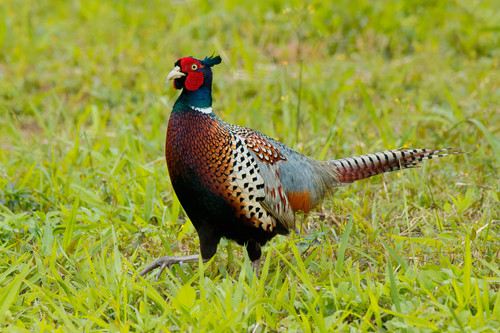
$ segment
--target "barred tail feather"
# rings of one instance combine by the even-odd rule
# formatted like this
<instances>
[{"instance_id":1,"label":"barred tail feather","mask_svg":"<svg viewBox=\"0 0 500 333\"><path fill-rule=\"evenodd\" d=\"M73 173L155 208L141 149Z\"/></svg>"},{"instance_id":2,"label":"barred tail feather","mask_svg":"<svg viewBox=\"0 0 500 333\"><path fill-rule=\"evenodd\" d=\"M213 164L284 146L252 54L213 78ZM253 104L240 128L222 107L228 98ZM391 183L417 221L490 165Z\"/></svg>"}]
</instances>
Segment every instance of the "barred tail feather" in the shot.
<instances>
[{"instance_id":1,"label":"barred tail feather","mask_svg":"<svg viewBox=\"0 0 500 333\"><path fill-rule=\"evenodd\" d=\"M391 150L370 154L336 160L328 161L328 163L333 164L339 175L339 183L351 183L358 180L374 176L382 173L411 168L419 167L422 161L445 156L459 154L462 152L452 148L448 148L436 150L428 149L416 149L398 148L400 149Z\"/></svg>"}]
</instances>

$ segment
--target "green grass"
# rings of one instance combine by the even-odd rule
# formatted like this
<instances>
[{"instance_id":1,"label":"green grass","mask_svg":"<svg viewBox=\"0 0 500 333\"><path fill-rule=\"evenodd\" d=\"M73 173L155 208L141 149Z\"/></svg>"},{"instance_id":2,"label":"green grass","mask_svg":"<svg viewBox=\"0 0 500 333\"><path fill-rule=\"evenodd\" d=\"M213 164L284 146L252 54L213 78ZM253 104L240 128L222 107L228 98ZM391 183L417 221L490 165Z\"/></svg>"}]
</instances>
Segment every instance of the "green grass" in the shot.
<instances>
[{"instance_id":1,"label":"green grass","mask_svg":"<svg viewBox=\"0 0 500 333\"><path fill-rule=\"evenodd\" d=\"M324 332L328 331L495 332L500 324L500 190L498 169L500 165L500 3L496 1L349 1L300 3L296 1L271 0L260 3L185 1L164 2L78 1L25 1L0 2L0 330L5 332L34 331L180 331ZM223 63L214 68L214 109L226 121L255 128L311 156L325 160L404 146L427 148L456 147L471 153L428 162L420 169L380 176L342 188L304 219L302 235L278 236L265 248L260 277L256 277L240 246L224 240L211 263L175 266L155 284L153 274L136 282L135 273L159 255L198 253L198 238L171 188L162 152L168 115L178 93L163 81L178 57L190 55L200 58L214 53L222 55Z\"/></svg>"}]
</instances>

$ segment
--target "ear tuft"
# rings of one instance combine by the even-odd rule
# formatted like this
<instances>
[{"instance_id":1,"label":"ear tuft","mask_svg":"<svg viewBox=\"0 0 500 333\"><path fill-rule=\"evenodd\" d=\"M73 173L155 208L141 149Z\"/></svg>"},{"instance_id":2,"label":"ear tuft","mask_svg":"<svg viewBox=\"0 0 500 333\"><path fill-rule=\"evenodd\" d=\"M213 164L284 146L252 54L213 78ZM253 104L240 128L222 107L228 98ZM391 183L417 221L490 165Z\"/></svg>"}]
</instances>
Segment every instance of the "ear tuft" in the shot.
<instances>
[{"instance_id":1,"label":"ear tuft","mask_svg":"<svg viewBox=\"0 0 500 333\"><path fill-rule=\"evenodd\" d=\"M222 61L220 56L213 56L213 55L209 57L205 57L205 59L201 61L201 64L204 66L212 67L213 66L221 63L221 61Z\"/></svg>"}]
</instances>

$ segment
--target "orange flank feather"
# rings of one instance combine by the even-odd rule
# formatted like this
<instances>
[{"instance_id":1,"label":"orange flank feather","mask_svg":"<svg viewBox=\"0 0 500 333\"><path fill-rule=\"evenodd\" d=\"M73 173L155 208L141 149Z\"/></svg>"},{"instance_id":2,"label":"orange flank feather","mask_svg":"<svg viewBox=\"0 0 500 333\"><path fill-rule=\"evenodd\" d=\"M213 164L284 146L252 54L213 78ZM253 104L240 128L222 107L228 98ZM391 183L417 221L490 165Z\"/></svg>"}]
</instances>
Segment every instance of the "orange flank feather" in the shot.
<instances>
[{"instance_id":1,"label":"orange flank feather","mask_svg":"<svg viewBox=\"0 0 500 333\"><path fill-rule=\"evenodd\" d=\"M288 200L293 211L297 211L299 210L305 213L308 213L315 206L311 206L311 202L309 192L306 190L298 192L290 192L286 195L288 195Z\"/></svg>"}]
</instances>

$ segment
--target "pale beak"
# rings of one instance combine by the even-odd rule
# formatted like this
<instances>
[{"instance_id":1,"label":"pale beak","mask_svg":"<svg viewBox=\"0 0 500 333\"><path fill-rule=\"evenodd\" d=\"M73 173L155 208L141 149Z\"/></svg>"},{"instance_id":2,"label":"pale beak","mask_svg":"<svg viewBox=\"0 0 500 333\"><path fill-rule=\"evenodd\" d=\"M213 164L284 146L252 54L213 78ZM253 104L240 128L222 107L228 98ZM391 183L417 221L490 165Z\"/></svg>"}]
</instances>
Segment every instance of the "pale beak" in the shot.
<instances>
[{"instance_id":1,"label":"pale beak","mask_svg":"<svg viewBox=\"0 0 500 333\"><path fill-rule=\"evenodd\" d=\"M167 82L174 79L180 78L187 75L180 71L180 67L178 66L176 66L167 76L166 80Z\"/></svg>"}]
</instances>

